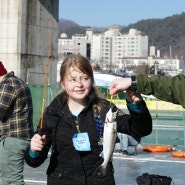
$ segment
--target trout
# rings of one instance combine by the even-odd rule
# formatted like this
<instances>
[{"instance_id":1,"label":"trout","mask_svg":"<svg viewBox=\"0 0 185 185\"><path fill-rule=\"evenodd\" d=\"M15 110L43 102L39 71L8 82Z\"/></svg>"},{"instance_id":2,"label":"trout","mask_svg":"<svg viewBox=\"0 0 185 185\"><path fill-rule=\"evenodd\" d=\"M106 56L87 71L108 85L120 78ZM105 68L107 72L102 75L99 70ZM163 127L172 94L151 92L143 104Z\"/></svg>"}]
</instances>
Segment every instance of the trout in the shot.
<instances>
[{"instance_id":1,"label":"trout","mask_svg":"<svg viewBox=\"0 0 185 185\"><path fill-rule=\"evenodd\" d=\"M117 133L117 124L116 119L117 115L117 111L113 113L111 108L110 108L106 115L105 123L104 123L103 140L103 150L100 155L101 156L105 159L104 160L99 169L101 169L101 171L104 175L106 173L106 169L109 162L112 158L112 156L114 149L116 141Z\"/></svg>"}]
</instances>

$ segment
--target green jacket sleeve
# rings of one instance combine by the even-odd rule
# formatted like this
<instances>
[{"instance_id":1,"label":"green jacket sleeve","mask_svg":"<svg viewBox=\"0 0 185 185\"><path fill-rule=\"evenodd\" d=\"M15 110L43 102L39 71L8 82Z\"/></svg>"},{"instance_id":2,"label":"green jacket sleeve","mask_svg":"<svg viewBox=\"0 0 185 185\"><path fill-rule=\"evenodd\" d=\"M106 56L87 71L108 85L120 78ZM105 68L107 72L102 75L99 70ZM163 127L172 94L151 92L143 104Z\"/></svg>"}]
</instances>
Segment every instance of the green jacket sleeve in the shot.
<instances>
[{"instance_id":1,"label":"green jacket sleeve","mask_svg":"<svg viewBox=\"0 0 185 185\"><path fill-rule=\"evenodd\" d=\"M165 76L158 76L148 77L148 76L143 74L139 74L138 76L137 74L137 92L140 93L147 95L153 95L158 98L165 101L171 102L175 104L178 104L185 108L185 79L184 75L178 75L173 77Z\"/></svg>"}]
</instances>

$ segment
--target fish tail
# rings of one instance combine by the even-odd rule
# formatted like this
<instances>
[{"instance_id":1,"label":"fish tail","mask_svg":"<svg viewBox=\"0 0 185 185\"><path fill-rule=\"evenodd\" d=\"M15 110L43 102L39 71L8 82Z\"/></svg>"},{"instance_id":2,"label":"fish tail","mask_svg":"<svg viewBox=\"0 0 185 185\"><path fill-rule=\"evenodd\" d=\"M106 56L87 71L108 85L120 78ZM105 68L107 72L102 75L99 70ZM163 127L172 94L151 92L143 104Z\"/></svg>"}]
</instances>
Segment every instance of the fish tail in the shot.
<instances>
[{"instance_id":1,"label":"fish tail","mask_svg":"<svg viewBox=\"0 0 185 185\"><path fill-rule=\"evenodd\" d=\"M106 175L107 168L106 168L101 165L102 166L99 166L96 170L98 176L102 176Z\"/></svg>"}]
</instances>

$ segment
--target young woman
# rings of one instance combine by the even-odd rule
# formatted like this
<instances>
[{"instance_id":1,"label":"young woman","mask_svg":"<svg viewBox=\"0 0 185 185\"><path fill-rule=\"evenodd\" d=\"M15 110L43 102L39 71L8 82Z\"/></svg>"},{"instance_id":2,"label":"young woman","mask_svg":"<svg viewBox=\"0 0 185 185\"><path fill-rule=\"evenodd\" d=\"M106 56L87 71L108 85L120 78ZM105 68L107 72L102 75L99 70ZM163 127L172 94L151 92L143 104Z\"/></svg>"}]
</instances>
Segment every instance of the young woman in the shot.
<instances>
[{"instance_id":1,"label":"young woman","mask_svg":"<svg viewBox=\"0 0 185 185\"><path fill-rule=\"evenodd\" d=\"M117 116L116 120L117 124L117 130L122 133L127 133L135 137L141 137L150 134L152 130L152 121L151 116L144 102L139 94L133 94L127 91L127 99L130 115L124 113L120 110L112 103L99 97L94 86L94 80L92 68L88 60L80 55L70 55L62 63L60 71L60 82L61 86L64 91L56 97L46 109L44 116L43 127L38 126L38 130L32 138L30 148L28 148L25 154L25 159L28 164L33 167L36 167L42 164L47 157L49 149L51 148L50 164L47 170L47 185L54 185L115 185L113 166L111 160L108 164L106 173L102 173L98 170L104 159L99 155L102 151L101 139L103 136L103 124L105 120L106 114L111 107L114 113L117 111ZM83 141L88 145L80 145L81 140L75 141L79 135L85 139Z\"/></svg>"}]
</instances>

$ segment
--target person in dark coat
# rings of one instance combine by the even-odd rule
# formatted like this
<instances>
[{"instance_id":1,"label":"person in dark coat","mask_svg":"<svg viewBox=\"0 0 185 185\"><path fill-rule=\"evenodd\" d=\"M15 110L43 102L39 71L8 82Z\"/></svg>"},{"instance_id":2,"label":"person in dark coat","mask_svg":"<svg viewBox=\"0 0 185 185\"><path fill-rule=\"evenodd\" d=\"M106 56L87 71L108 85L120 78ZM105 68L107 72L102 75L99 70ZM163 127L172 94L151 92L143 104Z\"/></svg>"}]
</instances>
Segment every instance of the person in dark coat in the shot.
<instances>
[{"instance_id":1,"label":"person in dark coat","mask_svg":"<svg viewBox=\"0 0 185 185\"><path fill-rule=\"evenodd\" d=\"M150 77L145 74L137 74L139 75L123 78L121 78L113 80L109 88L110 91L109 91L111 95L116 94L123 91L127 89L132 89L132 91L137 93L141 93L145 95L152 95L161 100L169 102L180 105L184 108L185 108L185 95L184 91L185 87L185 77L183 74L179 74L175 76L164 76L158 75L152 76Z\"/></svg>"},{"instance_id":2,"label":"person in dark coat","mask_svg":"<svg viewBox=\"0 0 185 185\"><path fill-rule=\"evenodd\" d=\"M119 109L112 102L102 98L98 94L94 85L94 78L92 68L88 60L84 57L78 54L68 56L62 63L60 71L60 82L63 92L56 96L49 106L46 108L43 121L41 120L37 130L31 141L30 146L25 153L25 159L28 165L34 167L38 167L47 159L49 150L51 149L51 153L49 166L47 170L47 185L115 185L114 172L112 161L109 162L105 174L98 170L104 160L100 154L103 150L102 146L103 128L106 114L111 107L113 112L117 112L117 116L116 120L117 124L117 131L131 135L134 137L142 137L150 134L152 130L152 119L148 109L144 101L140 95L127 91L127 104L130 114L125 113ZM82 136L83 140L80 139Z\"/></svg>"},{"instance_id":3,"label":"person in dark coat","mask_svg":"<svg viewBox=\"0 0 185 185\"><path fill-rule=\"evenodd\" d=\"M25 185L24 178L24 152L29 145L34 133L33 122L33 109L31 92L27 84L20 78L15 75L13 71L8 72L0 60L0 185Z\"/></svg>"}]
</instances>

